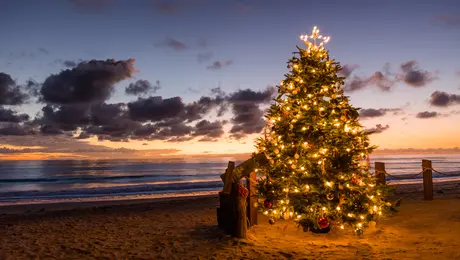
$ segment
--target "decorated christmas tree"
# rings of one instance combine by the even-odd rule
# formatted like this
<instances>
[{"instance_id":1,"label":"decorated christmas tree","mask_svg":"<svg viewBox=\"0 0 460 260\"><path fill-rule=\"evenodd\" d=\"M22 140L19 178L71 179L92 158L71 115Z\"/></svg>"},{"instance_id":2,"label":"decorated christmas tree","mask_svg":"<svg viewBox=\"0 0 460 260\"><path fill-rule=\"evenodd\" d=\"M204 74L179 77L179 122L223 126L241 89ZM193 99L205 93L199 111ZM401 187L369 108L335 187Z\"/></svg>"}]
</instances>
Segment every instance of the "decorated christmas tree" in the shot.
<instances>
[{"instance_id":1,"label":"decorated christmas tree","mask_svg":"<svg viewBox=\"0 0 460 260\"><path fill-rule=\"evenodd\" d=\"M392 204L387 201L384 187L376 184L375 176L369 171L369 166L366 160L375 147L370 145L368 134L358 121L359 114L358 109L350 105L349 100L342 89L345 78L340 76L341 67L339 63L329 57L329 53L323 46L331 38L319 35L319 30L315 27L310 35L304 35L300 37L306 44L306 48L297 47L298 51L288 62L289 71L278 88L278 94L273 105L269 109L266 116L267 125L264 136L257 140L258 153L264 153L268 160L267 164L257 166L258 181L257 190L260 210L269 217L269 223L274 224L276 219L293 219L306 231L325 233L335 227L342 229L349 227L360 235L366 226L373 225L374 221L392 209Z\"/></svg>"}]
</instances>

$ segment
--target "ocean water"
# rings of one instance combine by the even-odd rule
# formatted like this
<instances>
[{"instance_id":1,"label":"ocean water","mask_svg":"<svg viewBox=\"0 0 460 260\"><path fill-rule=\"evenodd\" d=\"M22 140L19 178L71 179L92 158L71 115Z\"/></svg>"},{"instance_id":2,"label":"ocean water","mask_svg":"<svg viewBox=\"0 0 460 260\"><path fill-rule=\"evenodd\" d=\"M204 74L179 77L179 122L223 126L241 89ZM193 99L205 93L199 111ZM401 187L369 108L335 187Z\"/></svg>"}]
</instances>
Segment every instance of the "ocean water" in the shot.
<instances>
[{"instance_id":1,"label":"ocean water","mask_svg":"<svg viewBox=\"0 0 460 260\"><path fill-rule=\"evenodd\" d=\"M228 162L223 159L212 161L193 161L179 160L159 162L140 161L82 160L55 160L33 161L0 161L0 203L33 200L49 200L79 198L94 198L112 196L123 196L159 194L166 196L181 193L186 194L196 192L216 192L224 186L218 175L224 173ZM443 173L449 173L460 172L460 154L408 154L404 155L375 155L370 158L372 167L375 161L384 162L388 173L400 177L396 179L387 175L387 181L415 182L421 181L421 175L416 179L401 180L405 175L409 176L421 172L421 163L422 159L432 160L433 168ZM433 177L441 180L449 180L444 176L433 172Z\"/></svg>"}]
</instances>

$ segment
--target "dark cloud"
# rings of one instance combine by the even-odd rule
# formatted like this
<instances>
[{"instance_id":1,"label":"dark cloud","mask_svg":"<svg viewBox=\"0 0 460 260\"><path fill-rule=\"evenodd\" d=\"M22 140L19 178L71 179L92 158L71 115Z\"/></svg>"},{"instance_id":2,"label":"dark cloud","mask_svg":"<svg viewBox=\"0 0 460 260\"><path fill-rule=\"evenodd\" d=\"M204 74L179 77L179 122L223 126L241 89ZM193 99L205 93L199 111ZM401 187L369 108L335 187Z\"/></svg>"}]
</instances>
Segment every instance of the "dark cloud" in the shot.
<instances>
[{"instance_id":1,"label":"dark cloud","mask_svg":"<svg viewBox=\"0 0 460 260\"><path fill-rule=\"evenodd\" d=\"M40 92L41 96L41 100L47 103L62 104L74 104L87 103L102 102L108 99L111 95L114 88L114 84L131 77L136 70L134 67L134 59L116 61L114 60L93 60L79 63L75 68L64 70L57 74L53 74L46 79L42 85Z\"/></svg>"},{"instance_id":2,"label":"dark cloud","mask_svg":"<svg viewBox=\"0 0 460 260\"><path fill-rule=\"evenodd\" d=\"M72 60L65 60L62 62L65 67L67 67L72 68L77 66L77 62L76 62Z\"/></svg>"},{"instance_id":3,"label":"dark cloud","mask_svg":"<svg viewBox=\"0 0 460 260\"><path fill-rule=\"evenodd\" d=\"M430 118L434 118L440 116L441 114L437 112L433 111L432 112L428 111L423 111L425 112L420 112L416 114L416 118L425 119Z\"/></svg>"},{"instance_id":4,"label":"dark cloud","mask_svg":"<svg viewBox=\"0 0 460 260\"><path fill-rule=\"evenodd\" d=\"M375 127L367 129L366 132L370 134L376 134L381 133L389 129L389 125L388 124L384 126L381 124L377 124Z\"/></svg>"},{"instance_id":5,"label":"dark cloud","mask_svg":"<svg viewBox=\"0 0 460 260\"><path fill-rule=\"evenodd\" d=\"M185 111L185 105L180 97L176 97L163 99L163 98L159 96L154 96L156 97L140 98L136 101L128 103L129 112L130 116L133 120L142 121L149 121L156 122L171 118L177 117L178 116Z\"/></svg>"},{"instance_id":6,"label":"dark cloud","mask_svg":"<svg viewBox=\"0 0 460 260\"><path fill-rule=\"evenodd\" d=\"M403 110L399 108L384 108L376 109L370 108L368 109L362 109L359 111L361 119L370 118L380 117L385 115L390 112L391 112L395 115L403 112Z\"/></svg>"},{"instance_id":7,"label":"dark cloud","mask_svg":"<svg viewBox=\"0 0 460 260\"><path fill-rule=\"evenodd\" d=\"M161 90L160 81L157 80L155 85L152 85L149 81L145 80L139 80L135 82L130 84L125 89L125 93L129 95L136 95L145 94L156 93L160 88Z\"/></svg>"},{"instance_id":8,"label":"dark cloud","mask_svg":"<svg viewBox=\"0 0 460 260\"><path fill-rule=\"evenodd\" d=\"M178 122L180 123L173 124L167 127L163 128L150 138L157 140L162 140L170 142L182 142L191 140L194 138L193 137L189 135L193 132L193 127L185 124L182 122Z\"/></svg>"},{"instance_id":9,"label":"dark cloud","mask_svg":"<svg viewBox=\"0 0 460 260\"><path fill-rule=\"evenodd\" d=\"M25 92L24 87L17 85L10 75L6 74L7 73L0 72L0 105L20 105L25 103L29 99L29 95Z\"/></svg>"},{"instance_id":10,"label":"dark cloud","mask_svg":"<svg viewBox=\"0 0 460 260\"><path fill-rule=\"evenodd\" d=\"M184 43L172 38L167 38L162 41L154 45L157 47L164 47L172 49L176 51L181 51L189 48L188 47L185 43Z\"/></svg>"},{"instance_id":11,"label":"dark cloud","mask_svg":"<svg viewBox=\"0 0 460 260\"><path fill-rule=\"evenodd\" d=\"M15 111L10 109L5 109L7 108L0 107L0 122L6 122L17 123L24 122L29 120L29 115L25 114L19 114Z\"/></svg>"},{"instance_id":12,"label":"dark cloud","mask_svg":"<svg viewBox=\"0 0 460 260\"><path fill-rule=\"evenodd\" d=\"M265 121L263 120L264 112L260 107L260 105L269 103L273 99L276 92L275 88L269 87L263 91L255 91L248 89L236 91L235 93L230 94L228 99L234 116L231 121L233 125L230 131L232 137L239 140L249 134L260 133L265 126Z\"/></svg>"},{"instance_id":13,"label":"dark cloud","mask_svg":"<svg viewBox=\"0 0 460 260\"><path fill-rule=\"evenodd\" d=\"M460 15L456 13L443 13L445 14L440 14L433 17L432 18L432 19L435 23L444 25L450 27L460 27Z\"/></svg>"},{"instance_id":14,"label":"dark cloud","mask_svg":"<svg viewBox=\"0 0 460 260\"><path fill-rule=\"evenodd\" d=\"M197 56L197 58L200 63L208 61L213 57L213 53L211 52L206 52L204 53L199 53Z\"/></svg>"},{"instance_id":15,"label":"dark cloud","mask_svg":"<svg viewBox=\"0 0 460 260\"><path fill-rule=\"evenodd\" d=\"M223 125L224 124L220 121L211 122L207 120L202 120L195 125L193 136L200 136L204 137L199 141L212 141L224 135Z\"/></svg>"},{"instance_id":16,"label":"dark cloud","mask_svg":"<svg viewBox=\"0 0 460 260\"><path fill-rule=\"evenodd\" d=\"M402 73L402 75L398 75L398 79L402 81L406 84L413 87L423 87L432 82L436 78L433 73L419 69L416 61L412 60L404 63L400 66Z\"/></svg>"},{"instance_id":17,"label":"dark cloud","mask_svg":"<svg viewBox=\"0 0 460 260\"><path fill-rule=\"evenodd\" d=\"M96 12L105 10L107 7L116 2L116 0L69 0L74 7L81 11L89 11Z\"/></svg>"},{"instance_id":18,"label":"dark cloud","mask_svg":"<svg viewBox=\"0 0 460 260\"><path fill-rule=\"evenodd\" d=\"M349 77L355 69L359 68L359 65L355 64L347 64L343 66L342 67L342 68L338 73L339 76L344 77Z\"/></svg>"},{"instance_id":19,"label":"dark cloud","mask_svg":"<svg viewBox=\"0 0 460 260\"><path fill-rule=\"evenodd\" d=\"M35 120L35 124L41 125L43 131L47 131L42 133L51 134L59 134L63 131L75 131L78 127L87 125L90 123L89 108L83 105L46 105L42 110L43 116Z\"/></svg>"},{"instance_id":20,"label":"dark cloud","mask_svg":"<svg viewBox=\"0 0 460 260\"><path fill-rule=\"evenodd\" d=\"M224 96L218 96L214 97L209 97L203 96L197 101L193 102L189 104L185 107L185 114L181 117L189 121L193 121L201 119L205 115L215 108L219 107L217 112L218 116L222 116L224 112L226 112L227 108L226 101Z\"/></svg>"},{"instance_id":21,"label":"dark cloud","mask_svg":"<svg viewBox=\"0 0 460 260\"><path fill-rule=\"evenodd\" d=\"M390 91L396 82L396 80L389 71L389 66L387 63L384 67L383 71L376 71L373 75L368 77L356 76L356 75L345 80L345 84L343 89L348 92L353 92L365 89L366 88L374 86L383 91ZM339 76L345 76L350 75L357 65L345 65L343 69L339 72Z\"/></svg>"},{"instance_id":22,"label":"dark cloud","mask_svg":"<svg viewBox=\"0 0 460 260\"><path fill-rule=\"evenodd\" d=\"M37 130L35 126L27 123L3 123L5 124L0 124L0 136L22 136L33 135L37 134Z\"/></svg>"},{"instance_id":23,"label":"dark cloud","mask_svg":"<svg viewBox=\"0 0 460 260\"><path fill-rule=\"evenodd\" d=\"M432 106L443 107L447 107L452 105L456 105L460 104L460 95L455 94L451 94L441 91L436 91L431 94L431 96L429 102Z\"/></svg>"},{"instance_id":24,"label":"dark cloud","mask_svg":"<svg viewBox=\"0 0 460 260\"><path fill-rule=\"evenodd\" d=\"M207 66L207 69L212 70L216 70L223 69L223 68L228 66L232 64L233 62L231 60L227 60L225 61L216 61L211 65Z\"/></svg>"}]
</instances>

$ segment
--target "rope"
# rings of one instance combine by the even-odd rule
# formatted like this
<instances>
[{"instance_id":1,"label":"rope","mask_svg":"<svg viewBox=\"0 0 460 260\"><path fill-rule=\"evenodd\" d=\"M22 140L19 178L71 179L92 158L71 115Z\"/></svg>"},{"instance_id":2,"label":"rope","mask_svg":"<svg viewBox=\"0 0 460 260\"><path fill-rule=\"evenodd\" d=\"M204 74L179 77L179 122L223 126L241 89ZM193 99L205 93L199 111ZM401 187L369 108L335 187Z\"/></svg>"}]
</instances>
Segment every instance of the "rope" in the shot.
<instances>
[{"instance_id":1,"label":"rope","mask_svg":"<svg viewBox=\"0 0 460 260\"><path fill-rule=\"evenodd\" d=\"M458 173L443 173L436 170L432 168L428 169L431 170L434 172L439 174L443 176L450 177L458 177L460 176L460 172Z\"/></svg>"},{"instance_id":2,"label":"rope","mask_svg":"<svg viewBox=\"0 0 460 260\"><path fill-rule=\"evenodd\" d=\"M431 168L425 168L420 172L416 174L404 175L392 175L385 171L375 170L375 175L382 174L382 173L393 178L398 179L414 179L418 177L418 176L422 174L426 171L430 170L440 175L447 177L460 177L460 172L456 173L446 173L440 172L435 169L430 167Z\"/></svg>"},{"instance_id":3,"label":"rope","mask_svg":"<svg viewBox=\"0 0 460 260\"><path fill-rule=\"evenodd\" d=\"M424 172L425 171L422 171L416 174L406 175L394 175L390 174L385 171L376 170L375 172L376 174L380 174L382 173L396 179L414 179L416 178Z\"/></svg>"}]
</instances>

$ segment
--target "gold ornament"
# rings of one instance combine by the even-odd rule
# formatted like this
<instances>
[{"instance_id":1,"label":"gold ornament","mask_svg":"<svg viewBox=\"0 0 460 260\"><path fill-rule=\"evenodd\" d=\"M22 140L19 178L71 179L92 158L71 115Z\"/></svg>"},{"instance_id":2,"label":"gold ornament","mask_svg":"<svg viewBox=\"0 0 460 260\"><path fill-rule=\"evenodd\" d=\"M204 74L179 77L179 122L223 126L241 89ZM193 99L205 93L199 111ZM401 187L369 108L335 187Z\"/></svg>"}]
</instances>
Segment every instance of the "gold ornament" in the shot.
<instances>
[{"instance_id":1,"label":"gold ornament","mask_svg":"<svg viewBox=\"0 0 460 260\"><path fill-rule=\"evenodd\" d=\"M279 152L278 148L277 150L276 148L274 151L275 154L278 154Z\"/></svg>"},{"instance_id":2,"label":"gold ornament","mask_svg":"<svg viewBox=\"0 0 460 260\"><path fill-rule=\"evenodd\" d=\"M331 193L330 193L326 195L327 199L329 200L333 200L334 199L334 195Z\"/></svg>"},{"instance_id":3,"label":"gold ornament","mask_svg":"<svg viewBox=\"0 0 460 260\"><path fill-rule=\"evenodd\" d=\"M295 154L294 157L296 159L298 159L300 157L299 154Z\"/></svg>"}]
</instances>

